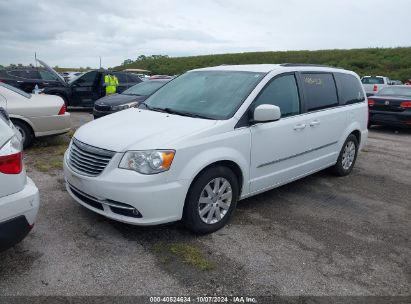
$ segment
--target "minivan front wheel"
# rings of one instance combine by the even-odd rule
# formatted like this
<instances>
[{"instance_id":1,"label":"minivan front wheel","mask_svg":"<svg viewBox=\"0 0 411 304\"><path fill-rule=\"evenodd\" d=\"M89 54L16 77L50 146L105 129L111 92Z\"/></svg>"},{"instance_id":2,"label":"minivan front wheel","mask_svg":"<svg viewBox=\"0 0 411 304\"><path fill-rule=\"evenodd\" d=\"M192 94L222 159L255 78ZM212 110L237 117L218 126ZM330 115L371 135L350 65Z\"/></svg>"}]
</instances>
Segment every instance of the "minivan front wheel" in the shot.
<instances>
[{"instance_id":1,"label":"minivan front wheel","mask_svg":"<svg viewBox=\"0 0 411 304\"><path fill-rule=\"evenodd\" d=\"M340 152L337 162L333 168L334 173L339 176L345 176L351 173L355 163L357 157L358 147L358 141L355 135L350 134L346 140Z\"/></svg>"},{"instance_id":2,"label":"minivan front wheel","mask_svg":"<svg viewBox=\"0 0 411 304\"><path fill-rule=\"evenodd\" d=\"M186 199L183 217L184 222L187 228L196 233L204 234L216 231L226 225L229 220L238 200L239 187L237 178L233 172L228 168L224 167L211 167L199 175L191 186Z\"/></svg>"}]
</instances>

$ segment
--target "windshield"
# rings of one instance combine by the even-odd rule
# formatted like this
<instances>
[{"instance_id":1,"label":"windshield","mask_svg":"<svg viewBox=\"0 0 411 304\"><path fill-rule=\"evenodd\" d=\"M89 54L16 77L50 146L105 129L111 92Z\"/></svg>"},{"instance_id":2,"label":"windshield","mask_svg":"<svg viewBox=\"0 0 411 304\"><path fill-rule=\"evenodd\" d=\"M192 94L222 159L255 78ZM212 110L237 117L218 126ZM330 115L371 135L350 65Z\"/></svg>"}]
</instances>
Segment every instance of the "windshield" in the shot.
<instances>
[{"instance_id":1,"label":"windshield","mask_svg":"<svg viewBox=\"0 0 411 304\"><path fill-rule=\"evenodd\" d=\"M150 108L155 108L158 110L164 110L191 114L213 119L227 119L233 116L240 106L257 84L265 75L264 73L236 71L196 71L192 72L188 72L173 80L148 98L145 104Z\"/></svg>"},{"instance_id":2,"label":"windshield","mask_svg":"<svg viewBox=\"0 0 411 304\"><path fill-rule=\"evenodd\" d=\"M363 84L384 84L384 79L381 77L365 77L361 80Z\"/></svg>"},{"instance_id":3,"label":"windshield","mask_svg":"<svg viewBox=\"0 0 411 304\"><path fill-rule=\"evenodd\" d=\"M74 82L82 76L85 74L81 73L78 75L75 74L72 79L71 79L68 81L67 82L68 84L72 84Z\"/></svg>"},{"instance_id":4,"label":"windshield","mask_svg":"<svg viewBox=\"0 0 411 304\"><path fill-rule=\"evenodd\" d=\"M382 89L375 95L380 95L397 96L395 95L402 96L411 97L411 87L387 87Z\"/></svg>"},{"instance_id":5,"label":"windshield","mask_svg":"<svg viewBox=\"0 0 411 304\"><path fill-rule=\"evenodd\" d=\"M149 96L166 83L165 81L149 81L147 82L143 82L135 85L124 91L122 94L129 95Z\"/></svg>"},{"instance_id":6,"label":"windshield","mask_svg":"<svg viewBox=\"0 0 411 304\"><path fill-rule=\"evenodd\" d=\"M5 87L5 88L10 90L16 93L25 97L26 98L31 98L31 94L29 94L17 88L2 82L0 82L0 86Z\"/></svg>"}]
</instances>

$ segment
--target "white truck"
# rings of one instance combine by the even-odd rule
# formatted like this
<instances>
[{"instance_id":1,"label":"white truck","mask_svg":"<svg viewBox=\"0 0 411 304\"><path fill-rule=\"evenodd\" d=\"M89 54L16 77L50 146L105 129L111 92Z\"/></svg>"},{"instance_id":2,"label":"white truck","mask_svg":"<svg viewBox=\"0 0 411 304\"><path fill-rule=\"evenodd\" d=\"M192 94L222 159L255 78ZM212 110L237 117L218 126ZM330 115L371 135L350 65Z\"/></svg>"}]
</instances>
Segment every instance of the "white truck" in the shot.
<instances>
[{"instance_id":1,"label":"white truck","mask_svg":"<svg viewBox=\"0 0 411 304\"><path fill-rule=\"evenodd\" d=\"M388 77L382 76L364 76L360 79L363 85L366 92L367 96L370 96L375 94L380 90L385 87L389 85L391 85L391 81Z\"/></svg>"}]
</instances>

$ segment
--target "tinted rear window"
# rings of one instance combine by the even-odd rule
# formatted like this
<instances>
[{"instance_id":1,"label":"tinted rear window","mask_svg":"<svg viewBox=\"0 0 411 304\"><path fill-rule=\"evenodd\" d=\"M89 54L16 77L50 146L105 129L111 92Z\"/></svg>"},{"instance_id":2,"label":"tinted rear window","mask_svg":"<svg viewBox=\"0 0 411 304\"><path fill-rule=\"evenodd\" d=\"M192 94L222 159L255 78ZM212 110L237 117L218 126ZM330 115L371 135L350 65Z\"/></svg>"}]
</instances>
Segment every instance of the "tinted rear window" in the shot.
<instances>
[{"instance_id":1,"label":"tinted rear window","mask_svg":"<svg viewBox=\"0 0 411 304\"><path fill-rule=\"evenodd\" d=\"M302 76L306 95L307 111L313 111L335 106L338 105L337 91L333 75L329 73L303 73Z\"/></svg>"},{"instance_id":2,"label":"tinted rear window","mask_svg":"<svg viewBox=\"0 0 411 304\"><path fill-rule=\"evenodd\" d=\"M116 76L119 82L119 84L127 84L128 81L127 78L126 74L117 73L113 74Z\"/></svg>"},{"instance_id":3,"label":"tinted rear window","mask_svg":"<svg viewBox=\"0 0 411 304\"><path fill-rule=\"evenodd\" d=\"M365 77L361 80L363 84L384 84L384 79L381 77Z\"/></svg>"},{"instance_id":4,"label":"tinted rear window","mask_svg":"<svg viewBox=\"0 0 411 304\"><path fill-rule=\"evenodd\" d=\"M375 95L380 95L385 96L383 95L390 96L400 96L411 97L411 87L386 87L382 89Z\"/></svg>"},{"instance_id":5,"label":"tinted rear window","mask_svg":"<svg viewBox=\"0 0 411 304\"><path fill-rule=\"evenodd\" d=\"M346 104L350 104L364 101L365 99L362 86L358 79L352 75L340 73L336 73L335 76L338 86L340 98L340 104L344 105Z\"/></svg>"}]
</instances>

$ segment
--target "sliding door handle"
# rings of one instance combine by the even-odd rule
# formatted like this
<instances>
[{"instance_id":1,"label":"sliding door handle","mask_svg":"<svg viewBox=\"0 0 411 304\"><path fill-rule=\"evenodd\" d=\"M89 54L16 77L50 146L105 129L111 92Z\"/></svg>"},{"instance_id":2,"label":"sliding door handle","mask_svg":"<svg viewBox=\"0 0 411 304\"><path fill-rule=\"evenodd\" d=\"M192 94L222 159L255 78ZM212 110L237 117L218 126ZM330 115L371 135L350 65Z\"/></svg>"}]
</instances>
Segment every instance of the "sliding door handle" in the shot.
<instances>
[{"instance_id":1,"label":"sliding door handle","mask_svg":"<svg viewBox=\"0 0 411 304\"><path fill-rule=\"evenodd\" d=\"M298 124L294 126L294 130L301 130L305 128L306 126L306 124L304 123L300 124Z\"/></svg>"}]
</instances>

